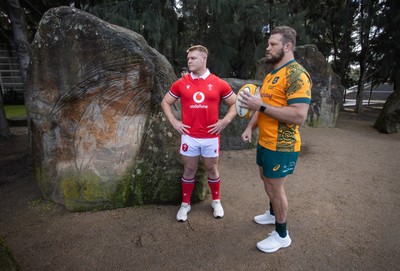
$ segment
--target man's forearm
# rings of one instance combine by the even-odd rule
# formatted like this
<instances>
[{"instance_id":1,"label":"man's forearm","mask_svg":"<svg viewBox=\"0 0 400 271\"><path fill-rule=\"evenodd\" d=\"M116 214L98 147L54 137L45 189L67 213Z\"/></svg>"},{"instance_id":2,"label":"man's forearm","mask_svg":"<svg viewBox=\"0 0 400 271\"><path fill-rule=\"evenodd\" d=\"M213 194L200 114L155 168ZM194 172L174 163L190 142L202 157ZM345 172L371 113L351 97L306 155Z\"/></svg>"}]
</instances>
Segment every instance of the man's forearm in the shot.
<instances>
[{"instance_id":1,"label":"man's forearm","mask_svg":"<svg viewBox=\"0 0 400 271\"><path fill-rule=\"evenodd\" d=\"M162 108L165 115L170 123L174 126L174 124L177 120L173 113L171 105L168 104L163 102L161 105Z\"/></svg>"},{"instance_id":2,"label":"man's forearm","mask_svg":"<svg viewBox=\"0 0 400 271\"><path fill-rule=\"evenodd\" d=\"M259 114L265 114L275 119L280 122L288 124L292 124L301 125L306 120L309 105L307 104L297 104L288 106L284 106L278 107L266 104L264 112L259 112Z\"/></svg>"}]
</instances>

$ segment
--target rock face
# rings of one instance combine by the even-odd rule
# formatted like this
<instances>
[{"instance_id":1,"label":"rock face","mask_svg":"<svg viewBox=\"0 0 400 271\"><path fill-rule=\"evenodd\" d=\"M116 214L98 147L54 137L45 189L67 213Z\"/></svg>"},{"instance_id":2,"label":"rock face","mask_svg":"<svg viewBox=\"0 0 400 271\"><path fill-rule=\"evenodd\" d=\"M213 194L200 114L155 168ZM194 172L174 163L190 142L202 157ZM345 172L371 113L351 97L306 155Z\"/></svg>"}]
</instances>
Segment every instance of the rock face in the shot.
<instances>
[{"instance_id":1,"label":"rock face","mask_svg":"<svg viewBox=\"0 0 400 271\"><path fill-rule=\"evenodd\" d=\"M295 55L295 59L307 70L311 77L313 82L312 95L312 100L305 125L313 127L335 127L337 118L339 111L343 106L343 94L344 88L341 84L339 76L334 73L329 63L325 60L324 56L320 53L315 45L306 45L296 47ZM264 58L257 63L256 79L263 80L264 76L272 70L272 66L266 63L266 59Z\"/></svg>"},{"instance_id":2,"label":"rock face","mask_svg":"<svg viewBox=\"0 0 400 271\"><path fill-rule=\"evenodd\" d=\"M253 148L257 145L257 135L258 137L257 129L253 134L252 143L244 142L241 138L241 136L248 123L250 119L246 119L236 116L234 120L222 131L220 139L221 150L237 150ZM239 90L243 85L248 84L254 84L258 86L262 84L262 81L258 80L247 80L232 78L223 78L231 87L233 91L237 94ZM221 118L227 113L228 107L222 102L220 117Z\"/></svg>"},{"instance_id":3,"label":"rock face","mask_svg":"<svg viewBox=\"0 0 400 271\"><path fill-rule=\"evenodd\" d=\"M383 133L398 133L400 130L400 69L396 73L394 85L394 92L390 95L385 103L383 108L374 125L374 128Z\"/></svg>"},{"instance_id":4,"label":"rock face","mask_svg":"<svg viewBox=\"0 0 400 271\"><path fill-rule=\"evenodd\" d=\"M160 103L164 94L176 79L172 66L162 55L147 45L143 37L134 32L105 22L87 13L68 7L50 9L42 18L32 46L32 57L25 96L26 104L29 114L31 141L35 173L39 186L45 196L73 211L114 208L133 204L154 203L180 203L180 179L182 172L178 150L179 136L168 123L161 110ZM193 201L204 198L207 186L201 182L197 185ZM198 179L202 179L204 171L200 170Z\"/></svg>"}]
</instances>

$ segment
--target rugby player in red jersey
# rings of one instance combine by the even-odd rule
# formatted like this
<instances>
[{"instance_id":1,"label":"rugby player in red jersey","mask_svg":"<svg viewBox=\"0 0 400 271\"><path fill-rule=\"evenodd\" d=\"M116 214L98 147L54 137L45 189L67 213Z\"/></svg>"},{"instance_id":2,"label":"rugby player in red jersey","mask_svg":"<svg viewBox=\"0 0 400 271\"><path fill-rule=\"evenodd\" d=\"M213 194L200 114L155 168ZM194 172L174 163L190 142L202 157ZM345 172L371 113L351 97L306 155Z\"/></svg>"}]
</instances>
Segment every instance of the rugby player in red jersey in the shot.
<instances>
[{"instance_id":1,"label":"rugby player in red jersey","mask_svg":"<svg viewBox=\"0 0 400 271\"><path fill-rule=\"evenodd\" d=\"M220 199L220 183L221 181L218 169L218 162L220 147L220 132L233 120L236 115L235 103L236 95L232 90L228 83L211 73L207 67L207 62L208 52L207 48L201 45L196 45L191 47L187 51L187 56L188 66L190 73L175 82L171 87L169 91L164 97L161 104L163 110L168 120L181 136L180 154L182 155L184 170L181 180L182 188L182 203L176 217L178 221L186 221L188 212L191 210L190 199L195 183L195 176L201 156L207 173L209 186L211 191L213 214L215 218L221 218L225 215ZM181 121L174 116L171 106L180 99L182 106L182 112ZM225 116L219 120L219 108L221 100L225 102L229 107Z\"/></svg>"}]
</instances>

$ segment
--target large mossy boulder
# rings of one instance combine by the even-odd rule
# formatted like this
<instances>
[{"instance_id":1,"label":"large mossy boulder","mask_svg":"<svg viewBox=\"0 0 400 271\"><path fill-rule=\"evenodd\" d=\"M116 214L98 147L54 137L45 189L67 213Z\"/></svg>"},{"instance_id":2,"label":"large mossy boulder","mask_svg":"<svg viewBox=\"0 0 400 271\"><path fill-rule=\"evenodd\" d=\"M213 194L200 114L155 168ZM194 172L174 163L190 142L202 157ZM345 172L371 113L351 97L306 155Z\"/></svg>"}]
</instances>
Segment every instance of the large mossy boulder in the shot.
<instances>
[{"instance_id":1,"label":"large mossy boulder","mask_svg":"<svg viewBox=\"0 0 400 271\"><path fill-rule=\"evenodd\" d=\"M389 96L382 109L373 127L379 131L378 132L391 134L392 133L398 133L400 130L400 91L394 92Z\"/></svg>"},{"instance_id":2,"label":"large mossy boulder","mask_svg":"<svg viewBox=\"0 0 400 271\"><path fill-rule=\"evenodd\" d=\"M394 92L390 95L385 103L383 108L374 125L374 128L380 131L378 132L391 134L392 133L398 133L400 130L400 70L397 70L395 77L394 84Z\"/></svg>"},{"instance_id":3,"label":"large mossy boulder","mask_svg":"<svg viewBox=\"0 0 400 271\"><path fill-rule=\"evenodd\" d=\"M220 143L221 141L221 150L236 150L247 149L252 148L256 146L257 142L258 131L256 129L253 134L252 143L243 142L241 136L247 126L250 119L246 119L236 116L234 120L221 132ZM223 78L231 87L233 91L237 94L241 87L246 84L254 84L260 86L263 81L257 80L248 80L232 78ZM226 114L228 110L228 106L222 103L220 117L221 118Z\"/></svg>"},{"instance_id":4,"label":"large mossy boulder","mask_svg":"<svg viewBox=\"0 0 400 271\"><path fill-rule=\"evenodd\" d=\"M180 142L178 134L170 125L162 112L160 105L163 96L170 86L177 78L171 65L162 55L148 45L142 36L134 32L108 23L78 9L66 7L50 9L42 18L32 46L32 55L25 95L25 100L28 111L32 151L35 174L40 188L45 197L63 205L69 210L74 211L115 208L137 204L164 203L178 203L181 199L180 179L183 169L178 151ZM198 182L192 201L204 199L207 187L203 169L199 169ZM177 108L176 115L180 114Z\"/></svg>"}]
</instances>

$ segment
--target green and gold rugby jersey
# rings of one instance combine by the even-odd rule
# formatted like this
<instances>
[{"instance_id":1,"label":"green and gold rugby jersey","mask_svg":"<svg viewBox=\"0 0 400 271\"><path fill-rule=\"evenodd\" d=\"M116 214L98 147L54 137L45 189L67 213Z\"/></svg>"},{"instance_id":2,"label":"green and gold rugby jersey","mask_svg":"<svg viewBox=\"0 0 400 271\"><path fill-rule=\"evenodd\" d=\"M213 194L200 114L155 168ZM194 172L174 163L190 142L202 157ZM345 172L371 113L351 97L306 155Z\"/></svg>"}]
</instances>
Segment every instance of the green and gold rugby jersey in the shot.
<instances>
[{"instance_id":1,"label":"green and gold rugby jersey","mask_svg":"<svg viewBox=\"0 0 400 271\"><path fill-rule=\"evenodd\" d=\"M297 103L305 103L310 104L311 98L311 92L312 82L310 77L306 70L298 63L294 60L287 63L282 67L267 74L263 82L260 92L262 99L267 105L278 106L286 106ZM273 151L286 152L296 152L300 151L301 142L298 125L281 123L265 114L258 113L259 143L263 147Z\"/></svg>"}]
</instances>

